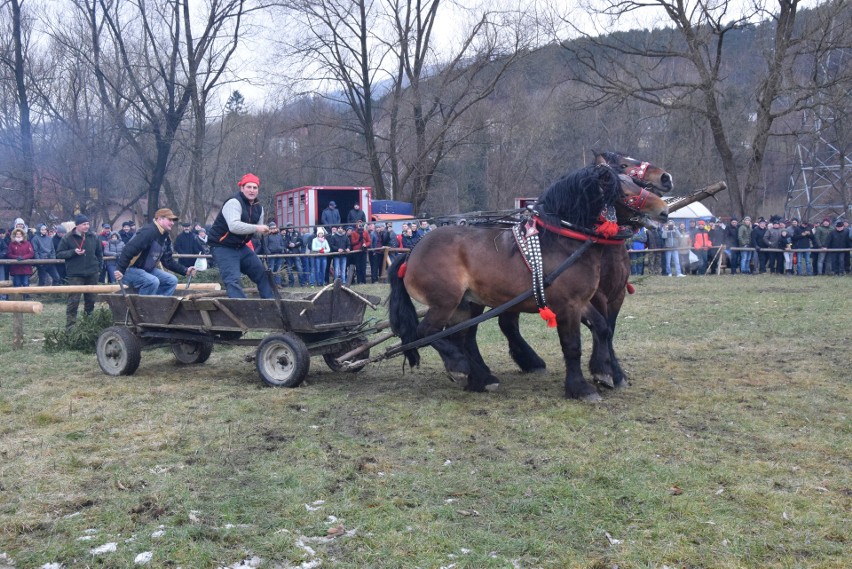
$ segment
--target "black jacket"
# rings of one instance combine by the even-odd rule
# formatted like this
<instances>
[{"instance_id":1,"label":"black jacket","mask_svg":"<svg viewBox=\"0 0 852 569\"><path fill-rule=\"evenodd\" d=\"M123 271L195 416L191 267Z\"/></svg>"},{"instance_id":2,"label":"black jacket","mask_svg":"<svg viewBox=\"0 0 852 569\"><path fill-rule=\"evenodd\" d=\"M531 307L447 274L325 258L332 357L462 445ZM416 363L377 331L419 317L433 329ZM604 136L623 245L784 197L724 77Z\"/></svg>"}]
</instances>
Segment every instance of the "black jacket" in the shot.
<instances>
[{"instance_id":1,"label":"black jacket","mask_svg":"<svg viewBox=\"0 0 852 569\"><path fill-rule=\"evenodd\" d=\"M213 247L219 246L238 249L245 245L252 240L254 232L246 234L236 234L231 232L222 210L220 210L208 233L208 246ZM233 200L237 200L241 210L240 221L247 224L258 225L263 215L263 209L257 198L251 203L241 192L239 192L223 204L223 209Z\"/></svg>"},{"instance_id":2,"label":"black jacket","mask_svg":"<svg viewBox=\"0 0 852 569\"><path fill-rule=\"evenodd\" d=\"M149 272L160 264L167 269L181 275L186 275L187 268L176 261L173 257L172 243L169 235L155 223L151 223L142 227L125 246L118 260L116 268L123 273L130 267L138 268Z\"/></svg>"}]
</instances>

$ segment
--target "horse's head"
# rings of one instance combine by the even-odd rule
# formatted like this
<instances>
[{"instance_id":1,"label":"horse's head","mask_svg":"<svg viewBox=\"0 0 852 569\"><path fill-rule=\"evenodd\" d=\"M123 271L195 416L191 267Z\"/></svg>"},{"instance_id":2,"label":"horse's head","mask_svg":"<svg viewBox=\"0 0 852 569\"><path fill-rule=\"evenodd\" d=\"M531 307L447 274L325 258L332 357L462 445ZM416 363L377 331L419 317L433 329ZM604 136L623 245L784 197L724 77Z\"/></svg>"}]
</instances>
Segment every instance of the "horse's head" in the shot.
<instances>
[{"instance_id":1,"label":"horse's head","mask_svg":"<svg viewBox=\"0 0 852 569\"><path fill-rule=\"evenodd\" d=\"M660 223L665 223L668 218L668 205L664 200L648 189L637 185L631 177L621 174L619 178L622 195L615 203L616 214L619 225L627 225L635 227L642 226L650 229L658 227Z\"/></svg>"},{"instance_id":2,"label":"horse's head","mask_svg":"<svg viewBox=\"0 0 852 569\"><path fill-rule=\"evenodd\" d=\"M669 192L673 189L673 179L671 174L660 168L647 162L643 162L618 152L600 152L592 150L595 156L595 164L606 164L612 167L619 173L631 177L636 184L649 190L660 196Z\"/></svg>"}]
</instances>

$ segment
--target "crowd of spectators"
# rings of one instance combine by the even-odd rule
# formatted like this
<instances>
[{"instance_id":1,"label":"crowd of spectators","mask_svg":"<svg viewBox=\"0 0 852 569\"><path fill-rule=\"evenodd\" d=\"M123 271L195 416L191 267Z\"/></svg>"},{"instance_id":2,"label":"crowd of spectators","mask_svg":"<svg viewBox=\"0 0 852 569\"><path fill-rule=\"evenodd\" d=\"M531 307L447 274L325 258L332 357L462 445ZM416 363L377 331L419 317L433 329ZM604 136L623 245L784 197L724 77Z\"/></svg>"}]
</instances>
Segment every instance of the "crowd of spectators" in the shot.
<instances>
[{"instance_id":1,"label":"crowd of spectators","mask_svg":"<svg viewBox=\"0 0 852 569\"><path fill-rule=\"evenodd\" d=\"M728 272L730 274L763 274L811 276L816 275L849 275L852 243L852 228L847 220L826 218L815 224L773 216L767 219L760 216L754 224L750 216L745 216L741 222L736 218L724 220L714 218L690 220L686 222L669 222L656 231L641 229L627 242L631 263L631 274L640 275L646 273L680 277Z\"/></svg>"},{"instance_id":2,"label":"crowd of spectators","mask_svg":"<svg viewBox=\"0 0 852 569\"><path fill-rule=\"evenodd\" d=\"M852 228L846 220L825 218L815 224L775 216L753 220L747 216L742 219L700 219L668 223L655 230L640 229L627 243L633 275L656 274L681 277L717 273L795 275L849 275L852 244ZM432 228L426 220L402 223L398 233L391 222L367 223L365 214L357 205L349 212L344 225L332 201L321 218L332 223L313 227L295 227L290 223L280 229L274 221L268 221L269 234L251 240L255 251L265 260L279 287L322 287L336 279L358 283L380 282L386 257L385 249L411 249ZM0 280L10 280L15 287L27 287L36 273L39 286L67 283L67 263L26 263L22 261L56 259L60 243L77 225L73 222L49 226L43 222L31 227L18 217L11 228L0 227L0 258L15 259L20 263L0 264ZM94 284L115 282L116 265L126 245L137 234L134 221L124 221L117 232L107 223L101 224L98 232L86 229L99 243L103 257ZM184 222L173 244L174 253L182 267L204 270L215 266L211 258L206 228L197 223Z\"/></svg>"},{"instance_id":3,"label":"crowd of spectators","mask_svg":"<svg viewBox=\"0 0 852 569\"><path fill-rule=\"evenodd\" d=\"M365 214L355 205L347 216L347 224L298 228L289 223L282 229L273 221L268 222L269 234L251 239L253 248L267 263L279 287L299 287L322 286L339 278L346 281L351 270L354 283L380 282L384 268L385 248L412 248L431 228L427 221L403 223L401 232L397 234L392 223L367 223ZM10 230L0 226L0 258L22 261L29 259L55 259L61 240L77 227L75 221L51 226L41 223L32 229L19 217ZM97 233L87 226L85 232L99 243L102 259L94 279L86 284L114 284L118 262L126 246L137 233L135 221L124 221L119 231L114 231L109 223L102 223ZM197 223L183 222L172 247L178 261L183 267L204 270L215 267L208 244L207 228ZM67 284L66 263L57 262L50 264L0 264L0 280L10 279L15 287L29 287L34 274L38 275L39 286Z\"/></svg>"}]
</instances>

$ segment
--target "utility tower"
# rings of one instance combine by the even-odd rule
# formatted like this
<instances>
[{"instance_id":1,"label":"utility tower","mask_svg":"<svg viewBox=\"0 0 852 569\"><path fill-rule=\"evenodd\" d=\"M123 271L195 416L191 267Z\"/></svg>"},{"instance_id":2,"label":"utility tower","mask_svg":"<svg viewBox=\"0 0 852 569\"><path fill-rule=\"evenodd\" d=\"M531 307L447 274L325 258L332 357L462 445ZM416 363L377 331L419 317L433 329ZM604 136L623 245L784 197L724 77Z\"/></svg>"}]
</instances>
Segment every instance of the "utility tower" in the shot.
<instances>
[{"instance_id":1,"label":"utility tower","mask_svg":"<svg viewBox=\"0 0 852 569\"><path fill-rule=\"evenodd\" d=\"M798 136L796 163L790 176L785 207L786 218L797 217L802 220L817 221L825 217L835 218L841 216L852 219L852 150L846 130L852 107L849 102L852 97L852 86L837 79L849 63L852 55L847 48L830 49L818 63L817 79L825 88L817 89L811 100L812 106L802 114L802 132L810 133ZM832 36L836 28L832 26Z\"/></svg>"},{"instance_id":2,"label":"utility tower","mask_svg":"<svg viewBox=\"0 0 852 569\"><path fill-rule=\"evenodd\" d=\"M797 163L790 177L785 212L787 218L796 217L803 220L817 221L825 217L835 218L845 214L850 217L850 191L852 191L852 158L839 150L817 133L810 142L801 140L797 143Z\"/></svg>"}]
</instances>

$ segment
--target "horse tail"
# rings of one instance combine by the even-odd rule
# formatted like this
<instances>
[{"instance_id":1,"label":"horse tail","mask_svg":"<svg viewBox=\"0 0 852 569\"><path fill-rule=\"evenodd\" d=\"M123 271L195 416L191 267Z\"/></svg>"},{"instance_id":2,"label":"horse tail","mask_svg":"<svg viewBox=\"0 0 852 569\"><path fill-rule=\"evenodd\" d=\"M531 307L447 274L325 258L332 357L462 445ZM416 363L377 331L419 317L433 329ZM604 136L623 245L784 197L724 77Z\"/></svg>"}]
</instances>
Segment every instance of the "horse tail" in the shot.
<instances>
[{"instance_id":1,"label":"horse tail","mask_svg":"<svg viewBox=\"0 0 852 569\"><path fill-rule=\"evenodd\" d=\"M403 276L399 274L401 268L407 260L407 255L400 255L394 260L387 273L391 291L389 299L389 320L391 329L401 340L404 345L418 340L417 329L419 322L415 307L404 285ZM420 358L417 348L403 352L412 368L419 366Z\"/></svg>"}]
</instances>

